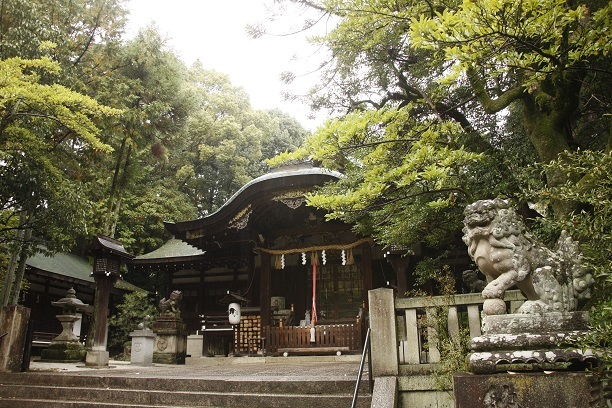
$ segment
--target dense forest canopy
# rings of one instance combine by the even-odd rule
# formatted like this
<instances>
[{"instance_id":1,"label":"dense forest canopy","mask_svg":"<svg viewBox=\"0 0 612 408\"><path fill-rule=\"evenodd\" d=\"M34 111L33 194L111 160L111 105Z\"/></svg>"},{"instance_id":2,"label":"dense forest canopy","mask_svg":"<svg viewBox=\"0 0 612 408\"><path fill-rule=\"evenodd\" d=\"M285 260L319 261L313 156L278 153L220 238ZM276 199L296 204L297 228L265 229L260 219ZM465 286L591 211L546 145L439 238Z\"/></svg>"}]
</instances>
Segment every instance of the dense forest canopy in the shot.
<instances>
[{"instance_id":1,"label":"dense forest canopy","mask_svg":"<svg viewBox=\"0 0 612 408\"><path fill-rule=\"evenodd\" d=\"M226 75L205 69L198 63L187 67L169 48L154 26L143 29L132 39L122 37L129 17L123 0L12 0L0 2L0 267L3 283L0 298L3 304L16 303L27 256L34 251L75 251L93 236L100 233L120 239L128 251L136 255L156 249L169 238L162 221L180 221L204 215L215 210L245 182L268 171L264 160L301 144L307 133L297 120L278 110L264 111L252 109L246 92L234 86ZM144 285L155 284L146 277L126 277Z\"/></svg>"}]
</instances>

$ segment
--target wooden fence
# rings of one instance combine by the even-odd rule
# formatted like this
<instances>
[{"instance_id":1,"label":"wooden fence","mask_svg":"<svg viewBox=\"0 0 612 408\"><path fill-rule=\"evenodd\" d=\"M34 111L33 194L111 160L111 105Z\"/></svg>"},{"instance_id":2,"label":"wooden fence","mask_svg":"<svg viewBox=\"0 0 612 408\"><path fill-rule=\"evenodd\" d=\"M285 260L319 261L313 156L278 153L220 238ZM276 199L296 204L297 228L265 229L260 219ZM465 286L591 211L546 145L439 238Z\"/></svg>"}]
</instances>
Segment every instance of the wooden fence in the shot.
<instances>
[{"instance_id":1,"label":"wooden fence","mask_svg":"<svg viewBox=\"0 0 612 408\"><path fill-rule=\"evenodd\" d=\"M310 327L298 326L269 327L268 343L266 346L267 351L273 353L280 353L284 352L295 353L327 353L360 351L362 347L361 330L361 324L340 324L336 325L315 325L314 343L311 339Z\"/></svg>"}]
</instances>

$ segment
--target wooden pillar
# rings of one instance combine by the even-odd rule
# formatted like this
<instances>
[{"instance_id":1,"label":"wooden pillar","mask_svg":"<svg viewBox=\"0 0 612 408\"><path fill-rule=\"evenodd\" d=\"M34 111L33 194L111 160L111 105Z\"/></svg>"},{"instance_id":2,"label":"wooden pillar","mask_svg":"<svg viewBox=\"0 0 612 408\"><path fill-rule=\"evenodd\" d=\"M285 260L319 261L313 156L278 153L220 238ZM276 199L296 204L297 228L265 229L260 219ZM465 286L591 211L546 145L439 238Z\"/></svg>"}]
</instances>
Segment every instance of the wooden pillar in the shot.
<instances>
[{"instance_id":1,"label":"wooden pillar","mask_svg":"<svg viewBox=\"0 0 612 408\"><path fill-rule=\"evenodd\" d=\"M85 360L86 366L97 367L104 367L108 366L109 358L109 354L106 349L107 343L107 324L108 308L110 293L114 284L120 276L120 268L123 260L133 258L133 256L126 252L121 243L113 238L102 236L97 236L89 246L88 254L94 255L93 275L96 285L96 291L94 309L94 328L92 349L88 351Z\"/></svg>"},{"instance_id":2,"label":"wooden pillar","mask_svg":"<svg viewBox=\"0 0 612 408\"><path fill-rule=\"evenodd\" d=\"M409 265L410 261L409 257L407 255L390 253L386 257L387 260L391 265L397 277L398 297L404 297L408 289L406 274L407 269Z\"/></svg>"},{"instance_id":3,"label":"wooden pillar","mask_svg":"<svg viewBox=\"0 0 612 408\"><path fill-rule=\"evenodd\" d=\"M267 336L268 336L270 323L271 309L270 297L271 297L271 255L262 251L261 254L260 279L260 300L261 322L262 337L266 338L265 342L266 346L269 344Z\"/></svg>"},{"instance_id":4,"label":"wooden pillar","mask_svg":"<svg viewBox=\"0 0 612 408\"><path fill-rule=\"evenodd\" d=\"M247 260L247 288L249 287L251 282L253 282L253 280L255 272L255 261L253 251L249 251L249 252ZM247 298L252 306L253 302L253 294L251 290L247 290L249 291L246 294Z\"/></svg>"},{"instance_id":5,"label":"wooden pillar","mask_svg":"<svg viewBox=\"0 0 612 408\"><path fill-rule=\"evenodd\" d=\"M117 278L110 276L94 276L94 279L97 285L97 291L99 291L97 298L98 303L94 309L96 312L95 320L96 322L92 350L106 350L107 342L107 326L110 292Z\"/></svg>"},{"instance_id":6,"label":"wooden pillar","mask_svg":"<svg viewBox=\"0 0 612 408\"><path fill-rule=\"evenodd\" d=\"M363 299L365 306L365 310L368 310L368 293L372 288L372 259L371 248L369 243L365 243L361 245L361 262L363 285Z\"/></svg>"},{"instance_id":7,"label":"wooden pillar","mask_svg":"<svg viewBox=\"0 0 612 408\"><path fill-rule=\"evenodd\" d=\"M205 271L203 268L199 270L200 276L199 276L198 299L198 311L197 309L198 316L203 315L205 310L206 293L205 278ZM200 321L201 324L201 318Z\"/></svg>"}]
</instances>

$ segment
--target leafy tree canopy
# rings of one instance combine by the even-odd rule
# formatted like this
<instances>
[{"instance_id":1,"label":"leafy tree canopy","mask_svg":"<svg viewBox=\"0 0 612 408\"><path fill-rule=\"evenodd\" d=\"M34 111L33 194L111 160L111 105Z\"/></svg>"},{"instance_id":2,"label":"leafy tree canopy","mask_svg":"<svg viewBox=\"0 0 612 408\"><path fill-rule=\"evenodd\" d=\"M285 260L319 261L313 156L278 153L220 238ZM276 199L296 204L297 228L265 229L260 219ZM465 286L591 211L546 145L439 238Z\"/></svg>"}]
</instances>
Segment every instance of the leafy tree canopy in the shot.
<instances>
[{"instance_id":1,"label":"leafy tree canopy","mask_svg":"<svg viewBox=\"0 0 612 408\"><path fill-rule=\"evenodd\" d=\"M545 165L580 144L583 149L605 149L610 146L609 93L610 59L609 2L590 1L584 6L569 6L564 2L521 2L499 1L431 2L358 0L348 1L292 1L333 17L338 24L326 35L313 39L329 49L331 57L321 69L322 87L315 87L309 97L313 107L334 108L339 117L325 124L293 157L310 157L345 171L346 178L311 198L311 203L331 210L331 216L357 222L359 231L372 233L383 243L409 243L419 239L445 244L444 233L431 236L436 229L459 229L460 210L468 201L502 194L523 201L526 184L554 187L570 179L575 183L586 175L546 167L543 179L528 172L525 156ZM580 204L549 198L555 216L563 217ZM502 124L511 120L517 126L509 136Z\"/></svg>"}]
</instances>

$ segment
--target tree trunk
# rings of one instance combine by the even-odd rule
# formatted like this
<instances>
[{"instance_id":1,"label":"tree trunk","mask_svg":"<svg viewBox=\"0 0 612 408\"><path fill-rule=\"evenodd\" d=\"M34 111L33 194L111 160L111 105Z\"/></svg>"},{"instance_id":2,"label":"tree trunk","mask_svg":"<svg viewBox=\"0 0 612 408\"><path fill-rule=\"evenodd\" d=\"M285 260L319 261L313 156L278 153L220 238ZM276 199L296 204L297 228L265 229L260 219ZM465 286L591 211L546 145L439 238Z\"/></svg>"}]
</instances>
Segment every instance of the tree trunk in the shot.
<instances>
[{"instance_id":1,"label":"tree trunk","mask_svg":"<svg viewBox=\"0 0 612 408\"><path fill-rule=\"evenodd\" d=\"M19 296L24 275L26 267L27 258L29 253L30 246L30 242L32 237L32 228L27 228L23 235L24 239L21 245L20 257L16 275L14 279L9 300L7 305L17 305L19 300Z\"/></svg>"},{"instance_id":2,"label":"tree trunk","mask_svg":"<svg viewBox=\"0 0 612 408\"><path fill-rule=\"evenodd\" d=\"M14 244L12 247L11 255L8 266L2 291L0 294L0 306L7 306L10 300L11 288L13 287L13 283L15 279L15 272L16 270L20 252L22 247L23 231L21 228L26 222L26 217L23 211L20 215L19 223L14 236Z\"/></svg>"},{"instance_id":3,"label":"tree trunk","mask_svg":"<svg viewBox=\"0 0 612 408\"><path fill-rule=\"evenodd\" d=\"M123 167L121 178L117 186L116 193L116 201L114 207L110 216L112 221L109 227L108 236L114 238L121 208L124 190L128 182L128 169L131 164L132 152L132 148L133 147L129 146L125 155L125 161Z\"/></svg>"},{"instance_id":4,"label":"tree trunk","mask_svg":"<svg viewBox=\"0 0 612 408\"><path fill-rule=\"evenodd\" d=\"M109 200L103 231L104 235L110 236L112 228L111 224L113 219L113 211L115 207L115 200L118 193L117 193L119 182L119 177L125 152L126 142L127 144L127 138L123 138L117 159L117 160L113 176L113 178L108 200Z\"/></svg>"},{"instance_id":5,"label":"tree trunk","mask_svg":"<svg viewBox=\"0 0 612 408\"><path fill-rule=\"evenodd\" d=\"M12 251L10 259L8 265L4 283L2 288L2 292L0 295L0 306L7 306L10 296L10 292L14 279L15 272L18 258L19 250L19 246L15 245L16 246Z\"/></svg>"},{"instance_id":6,"label":"tree trunk","mask_svg":"<svg viewBox=\"0 0 612 408\"><path fill-rule=\"evenodd\" d=\"M558 160L561 154L570 150L566 128L565 115L555 110L545 110L536 106L535 101L527 97L523 118L524 127L531 143L534 147L542 163L547 164L554 160ZM556 187L564 184L569 180L569 176L564 172L557 169L547 169L545 173L547 185L550 187ZM575 209L575 204L555 200L551 202L555 217L559 217L567 214Z\"/></svg>"}]
</instances>

